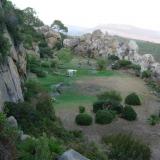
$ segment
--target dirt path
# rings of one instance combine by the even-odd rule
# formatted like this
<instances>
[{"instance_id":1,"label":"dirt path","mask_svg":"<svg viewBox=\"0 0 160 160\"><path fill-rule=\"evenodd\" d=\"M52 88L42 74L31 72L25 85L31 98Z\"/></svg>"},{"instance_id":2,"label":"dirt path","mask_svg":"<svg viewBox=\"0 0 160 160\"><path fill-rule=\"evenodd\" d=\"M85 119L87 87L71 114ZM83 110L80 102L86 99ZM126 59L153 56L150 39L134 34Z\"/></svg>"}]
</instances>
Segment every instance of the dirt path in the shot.
<instances>
[{"instance_id":1,"label":"dirt path","mask_svg":"<svg viewBox=\"0 0 160 160\"><path fill-rule=\"evenodd\" d=\"M160 125L155 126L151 126L147 123L147 119L151 114L159 112L160 104L157 100L157 98L153 96L147 88L144 82L140 79L135 77L129 76L124 76L120 77L116 76L114 77L98 77L92 78L88 77L82 80L79 80L73 85L86 94L95 95L101 91L104 91L113 89L118 91L122 93L123 99L127 95L132 92L136 92L141 97L142 101L142 105L140 106L134 107L138 115L138 119L133 122L129 122L119 118L112 123L108 125L100 125L94 124L88 127L77 126L74 121L75 117L78 112L77 106L75 105L68 107L66 106L56 110L57 114L61 119L63 123L65 128L71 130L77 129L82 130L87 137L91 140L96 142L100 142L102 136L104 135L122 132L126 132L131 133L143 140L147 143L150 144L153 151L153 160L159 160L160 154ZM86 106L88 111L94 116L92 112L92 103L91 105Z\"/></svg>"}]
</instances>

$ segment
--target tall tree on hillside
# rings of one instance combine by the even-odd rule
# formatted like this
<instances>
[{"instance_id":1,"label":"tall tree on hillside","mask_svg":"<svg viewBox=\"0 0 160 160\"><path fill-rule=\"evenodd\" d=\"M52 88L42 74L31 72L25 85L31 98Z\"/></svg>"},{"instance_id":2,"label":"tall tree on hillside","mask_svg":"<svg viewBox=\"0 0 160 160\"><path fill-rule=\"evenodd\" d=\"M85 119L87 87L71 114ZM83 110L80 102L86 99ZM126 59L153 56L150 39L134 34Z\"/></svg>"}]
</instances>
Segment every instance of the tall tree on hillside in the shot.
<instances>
[{"instance_id":1,"label":"tall tree on hillside","mask_svg":"<svg viewBox=\"0 0 160 160\"><path fill-rule=\"evenodd\" d=\"M68 32L68 28L59 20L55 20L51 25L51 27L59 32L63 32L67 33Z\"/></svg>"}]
</instances>

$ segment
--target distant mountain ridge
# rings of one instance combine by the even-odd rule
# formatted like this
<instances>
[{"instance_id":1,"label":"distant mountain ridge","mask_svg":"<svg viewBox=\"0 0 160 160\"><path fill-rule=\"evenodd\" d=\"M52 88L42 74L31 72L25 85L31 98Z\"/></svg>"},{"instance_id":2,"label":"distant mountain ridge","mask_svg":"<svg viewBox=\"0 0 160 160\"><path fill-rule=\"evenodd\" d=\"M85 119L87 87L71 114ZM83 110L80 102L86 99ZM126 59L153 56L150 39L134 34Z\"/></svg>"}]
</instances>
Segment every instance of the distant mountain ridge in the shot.
<instances>
[{"instance_id":1,"label":"distant mountain ridge","mask_svg":"<svg viewBox=\"0 0 160 160\"><path fill-rule=\"evenodd\" d=\"M156 31L147 29L139 28L134 26L118 24L110 24L106 25L100 25L93 28L88 28L90 29L79 27L75 27L77 26L71 27L70 25L69 29L69 33L73 33L70 35L81 35L85 33L89 33L97 29L99 29L103 31L103 32L107 32L112 35L116 35L128 38L142 40L156 43L160 43L160 31Z\"/></svg>"}]
</instances>

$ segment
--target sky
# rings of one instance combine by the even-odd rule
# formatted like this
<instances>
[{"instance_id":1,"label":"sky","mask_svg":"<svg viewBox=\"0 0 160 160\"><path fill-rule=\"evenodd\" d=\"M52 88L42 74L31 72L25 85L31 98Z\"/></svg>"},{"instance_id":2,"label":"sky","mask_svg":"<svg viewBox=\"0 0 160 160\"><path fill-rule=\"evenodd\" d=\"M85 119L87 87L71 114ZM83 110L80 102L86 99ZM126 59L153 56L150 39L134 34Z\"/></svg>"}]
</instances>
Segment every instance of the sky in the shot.
<instances>
[{"instance_id":1,"label":"sky","mask_svg":"<svg viewBox=\"0 0 160 160\"><path fill-rule=\"evenodd\" d=\"M142 28L154 30L160 30L160 0L11 0L18 8L23 9L27 7L31 7L35 9L39 17L45 24L49 25L56 19L60 20L66 25L70 25L88 28L92 28L99 25L108 24L123 24L130 25Z\"/></svg>"}]
</instances>

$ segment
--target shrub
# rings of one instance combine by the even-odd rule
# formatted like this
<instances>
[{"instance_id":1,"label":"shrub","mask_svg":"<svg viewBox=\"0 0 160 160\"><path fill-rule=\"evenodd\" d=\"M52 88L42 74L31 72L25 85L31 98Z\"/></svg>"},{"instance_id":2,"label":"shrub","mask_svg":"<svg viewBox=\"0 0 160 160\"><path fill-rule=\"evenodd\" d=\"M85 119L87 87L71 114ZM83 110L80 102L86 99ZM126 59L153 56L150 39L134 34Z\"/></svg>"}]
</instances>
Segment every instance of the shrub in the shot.
<instances>
[{"instance_id":1,"label":"shrub","mask_svg":"<svg viewBox=\"0 0 160 160\"><path fill-rule=\"evenodd\" d=\"M116 63L112 63L111 67L113 70L117 70L120 69L120 66L118 62L114 62Z\"/></svg>"},{"instance_id":2,"label":"shrub","mask_svg":"<svg viewBox=\"0 0 160 160\"><path fill-rule=\"evenodd\" d=\"M41 64L41 66L46 68L50 68L50 62L46 61L43 61Z\"/></svg>"},{"instance_id":3,"label":"shrub","mask_svg":"<svg viewBox=\"0 0 160 160\"><path fill-rule=\"evenodd\" d=\"M60 49L57 53L57 55L60 61L64 63L67 63L71 61L73 57L72 54L71 50L69 49L64 48Z\"/></svg>"},{"instance_id":4,"label":"shrub","mask_svg":"<svg viewBox=\"0 0 160 160\"><path fill-rule=\"evenodd\" d=\"M108 102L104 101L97 101L93 103L93 112L95 113L99 110L103 110L104 109L106 105L104 105Z\"/></svg>"},{"instance_id":5,"label":"shrub","mask_svg":"<svg viewBox=\"0 0 160 160\"><path fill-rule=\"evenodd\" d=\"M39 70L37 70L36 73L37 76L43 78L41 77L46 77L46 75L47 75L45 71Z\"/></svg>"},{"instance_id":6,"label":"shrub","mask_svg":"<svg viewBox=\"0 0 160 160\"><path fill-rule=\"evenodd\" d=\"M36 95L37 97L37 94L44 91L44 89L41 84L37 82L34 80L29 80L27 81L26 81L25 85L24 85L26 89L25 90L24 94L25 100L30 100L30 99L35 97Z\"/></svg>"},{"instance_id":7,"label":"shrub","mask_svg":"<svg viewBox=\"0 0 160 160\"><path fill-rule=\"evenodd\" d=\"M151 71L149 70L145 70L147 71L143 71L142 74L142 78L150 78L151 76Z\"/></svg>"},{"instance_id":8,"label":"shrub","mask_svg":"<svg viewBox=\"0 0 160 160\"><path fill-rule=\"evenodd\" d=\"M59 60L57 59L55 59L51 61L51 67L53 68L57 68L59 65Z\"/></svg>"},{"instance_id":9,"label":"shrub","mask_svg":"<svg viewBox=\"0 0 160 160\"><path fill-rule=\"evenodd\" d=\"M79 113L84 113L85 111L85 107L83 106L79 106Z\"/></svg>"},{"instance_id":10,"label":"shrub","mask_svg":"<svg viewBox=\"0 0 160 160\"><path fill-rule=\"evenodd\" d=\"M47 47L42 47L38 48L40 49L39 53L40 51L40 57L43 58L51 57L53 54L53 50L51 48Z\"/></svg>"},{"instance_id":11,"label":"shrub","mask_svg":"<svg viewBox=\"0 0 160 160\"><path fill-rule=\"evenodd\" d=\"M115 55L110 55L109 54L108 59L112 61L116 61L119 60L119 57Z\"/></svg>"},{"instance_id":12,"label":"shrub","mask_svg":"<svg viewBox=\"0 0 160 160\"><path fill-rule=\"evenodd\" d=\"M137 118L137 114L131 106L125 106L123 110L122 117L127 120L132 121L136 119Z\"/></svg>"},{"instance_id":13,"label":"shrub","mask_svg":"<svg viewBox=\"0 0 160 160\"><path fill-rule=\"evenodd\" d=\"M77 115L75 120L78 125L82 125L86 126L91 125L93 120L92 121L92 116L86 113L81 113Z\"/></svg>"},{"instance_id":14,"label":"shrub","mask_svg":"<svg viewBox=\"0 0 160 160\"><path fill-rule=\"evenodd\" d=\"M151 156L151 152L149 146L145 144L139 140L137 140L130 135L120 134L115 135L107 136L103 138L103 142L107 145L108 145L109 149L109 155L108 153L109 159L124 160L150 160Z\"/></svg>"},{"instance_id":15,"label":"shrub","mask_svg":"<svg viewBox=\"0 0 160 160\"><path fill-rule=\"evenodd\" d=\"M93 104L93 111L95 114L98 110L102 110L107 109L115 111L119 114L120 113L122 113L123 107L119 102L112 100L109 100L105 101L98 101L94 103Z\"/></svg>"},{"instance_id":16,"label":"shrub","mask_svg":"<svg viewBox=\"0 0 160 160\"><path fill-rule=\"evenodd\" d=\"M0 126L1 126L5 123L6 119L6 117L4 113L0 112Z\"/></svg>"},{"instance_id":17,"label":"shrub","mask_svg":"<svg viewBox=\"0 0 160 160\"><path fill-rule=\"evenodd\" d=\"M125 99L125 104L132 105L141 105L141 103L140 99L136 93L132 93L128 95Z\"/></svg>"},{"instance_id":18,"label":"shrub","mask_svg":"<svg viewBox=\"0 0 160 160\"><path fill-rule=\"evenodd\" d=\"M119 62L118 62L121 68L122 66L122 68L129 67L132 63L130 61L126 60L119 60Z\"/></svg>"},{"instance_id":19,"label":"shrub","mask_svg":"<svg viewBox=\"0 0 160 160\"><path fill-rule=\"evenodd\" d=\"M8 39L4 37L2 33L0 33L0 63L4 62L3 61L7 56L9 54L10 44Z\"/></svg>"},{"instance_id":20,"label":"shrub","mask_svg":"<svg viewBox=\"0 0 160 160\"><path fill-rule=\"evenodd\" d=\"M151 125L155 125L160 122L160 117L156 115L151 115L148 119L149 124Z\"/></svg>"},{"instance_id":21,"label":"shrub","mask_svg":"<svg viewBox=\"0 0 160 160\"><path fill-rule=\"evenodd\" d=\"M115 117L115 113L111 111L107 110L99 110L96 114L96 115L95 119L96 123L101 124L108 124L112 122Z\"/></svg>"},{"instance_id":22,"label":"shrub","mask_svg":"<svg viewBox=\"0 0 160 160\"><path fill-rule=\"evenodd\" d=\"M102 93L98 95L97 96L99 100L112 100L120 102L122 101L122 97L121 97L120 93L117 92L113 90L111 91L107 91Z\"/></svg>"},{"instance_id":23,"label":"shrub","mask_svg":"<svg viewBox=\"0 0 160 160\"><path fill-rule=\"evenodd\" d=\"M140 65L132 64L131 63L130 68L131 68L136 71L139 71L140 73L141 67Z\"/></svg>"},{"instance_id":24,"label":"shrub","mask_svg":"<svg viewBox=\"0 0 160 160\"><path fill-rule=\"evenodd\" d=\"M106 69L107 62L106 59L102 58L101 58L97 60L98 70L100 70L101 71Z\"/></svg>"},{"instance_id":25,"label":"shrub","mask_svg":"<svg viewBox=\"0 0 160 160\"><path fill-rule=\"evenodd\" d=\"M49 94L45 93L41 93L41 94L38 99L39 99L37 104L36 105L36 109L39 113L40 111L41 116L47 117L48 118L52 120L53 120L57 119L55 117L55 113L53 105L52 100Z\"/></svg>"},{"instance_id":26,"label":"shrub","mask_svg":"<svg viewBox=\"0 0 160 160\"><path fill-rule=\"evenodd\" d=\"M64 150L60 143L54 138L53 137L49 138L45 135L47 134L42 134L44 135L36 139L30 139L32 138L27 139L18 145L19 154L18 155L18 159L25 160L27 159L32 160L38 159L39 160L52 160L57 158L58 154L62 154L62 153Z\"/></svg>"}]
</instances>

